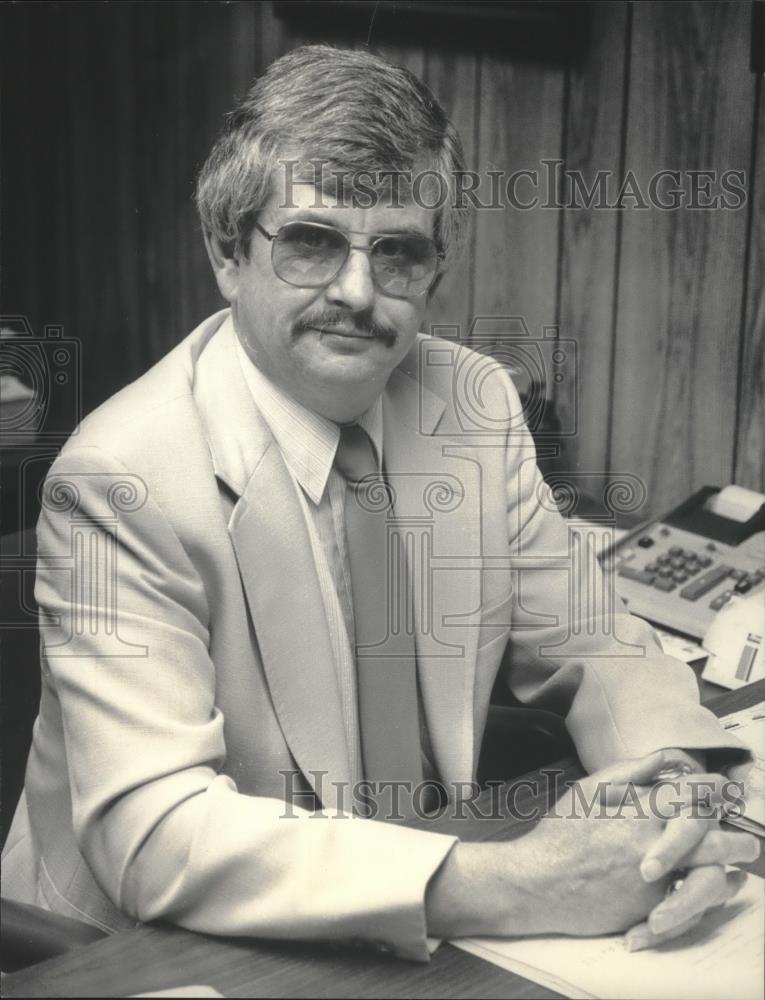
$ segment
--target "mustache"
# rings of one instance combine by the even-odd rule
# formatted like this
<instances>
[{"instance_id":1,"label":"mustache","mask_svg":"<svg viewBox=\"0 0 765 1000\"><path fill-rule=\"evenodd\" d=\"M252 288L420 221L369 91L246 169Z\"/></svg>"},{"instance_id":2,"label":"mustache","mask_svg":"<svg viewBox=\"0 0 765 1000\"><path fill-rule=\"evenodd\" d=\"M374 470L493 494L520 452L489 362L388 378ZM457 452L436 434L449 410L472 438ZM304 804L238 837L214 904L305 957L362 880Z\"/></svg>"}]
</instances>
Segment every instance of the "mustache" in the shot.
<instances>
[{"instance_id":1,"label":"mustache","mask_svg":"<svg viewBox=\"0 0 765 1000\"><path fill-rule=\"evenodd\" d=\"M326 310L326 311L300 318L293 324L293 333L299 334L315 328L333 330L348 334L356 333L360 335L375 338L390 346L396 342L398 335L397 330L393 327L378 323L369 313L350 313L337 310Z\"/></svg>"}]
</instances>

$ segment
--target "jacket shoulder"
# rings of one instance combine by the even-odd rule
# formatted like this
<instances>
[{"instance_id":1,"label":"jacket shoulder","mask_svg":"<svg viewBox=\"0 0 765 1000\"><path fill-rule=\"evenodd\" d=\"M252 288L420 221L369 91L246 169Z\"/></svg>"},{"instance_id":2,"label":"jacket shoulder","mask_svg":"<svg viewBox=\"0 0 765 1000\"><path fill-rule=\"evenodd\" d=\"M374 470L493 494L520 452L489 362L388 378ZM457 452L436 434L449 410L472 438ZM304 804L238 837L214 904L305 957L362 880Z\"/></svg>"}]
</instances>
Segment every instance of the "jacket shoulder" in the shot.
<instances>
[{"instance_id":1,"label":"jacket shoulder","mask_svg":"<svg viewBox=\"0 0 765 1000\"><path fill-rule=\"evenodd\" d=\"M226 309L207 319L140 377L116 393L84 418L67 442L60 456L64 458L76 450L95 448L112 455L128 467L141 462L144 456L153 451L165 453L178 447L193 431L197 418L192 395L195 365L200 354L226 317Z\"/></svg>"}]
</instances>

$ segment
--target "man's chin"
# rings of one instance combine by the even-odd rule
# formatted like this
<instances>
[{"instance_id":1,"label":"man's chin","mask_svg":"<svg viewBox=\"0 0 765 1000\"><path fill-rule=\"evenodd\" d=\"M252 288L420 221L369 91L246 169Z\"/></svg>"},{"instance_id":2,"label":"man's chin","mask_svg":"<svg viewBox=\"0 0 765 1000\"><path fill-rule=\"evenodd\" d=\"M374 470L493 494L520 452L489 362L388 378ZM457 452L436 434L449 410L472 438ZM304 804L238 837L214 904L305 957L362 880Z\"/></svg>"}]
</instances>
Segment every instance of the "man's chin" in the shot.
<instances>
[{"instance_id":1,"label":"man's chin","mask_svg":"<svg viewBox=\"0 0 765 1000\"><path fill-rule=\"evenodd\" d=\"M321 345L321 349L311 353L309 364L314 378L327 383L336 384L360 384L374 382L384 383L399 361L398 354L378 341L366 342L358 342L352 338L333 337L325 340Z\"/></svg>"}]
</instances>

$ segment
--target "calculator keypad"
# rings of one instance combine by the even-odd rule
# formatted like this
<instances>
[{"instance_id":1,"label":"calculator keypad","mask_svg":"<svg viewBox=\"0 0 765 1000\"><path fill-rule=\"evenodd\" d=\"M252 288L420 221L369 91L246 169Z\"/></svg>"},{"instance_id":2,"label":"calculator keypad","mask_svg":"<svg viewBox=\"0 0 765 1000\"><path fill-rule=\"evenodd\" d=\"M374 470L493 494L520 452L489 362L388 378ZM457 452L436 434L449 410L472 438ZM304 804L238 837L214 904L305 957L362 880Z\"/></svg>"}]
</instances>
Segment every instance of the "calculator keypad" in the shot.
<instances>
[{"instance_id":1,"label":"calculator keypad","mask_svg":"<svg viewBox=\"0 0 765 1000\"><path fill-rule=\"evenodd\" d=\"M731 584L712 600L709 606L712 610L720 610L734 594L744 594L765 578L765 567L749 572L721 563L715 563L713 555L717 550L714 543L708 543L699 551L675 545L655 555L648 552L656 542L650 535L644 535L637 540L638 549L628 549L620 553L619 575L664 592L670 592L681 586L677 595L689 601L699 600L727 578ZM639 565L643 560L638 555L649 558L645 565Z\"/></svg>"}]
</instances>

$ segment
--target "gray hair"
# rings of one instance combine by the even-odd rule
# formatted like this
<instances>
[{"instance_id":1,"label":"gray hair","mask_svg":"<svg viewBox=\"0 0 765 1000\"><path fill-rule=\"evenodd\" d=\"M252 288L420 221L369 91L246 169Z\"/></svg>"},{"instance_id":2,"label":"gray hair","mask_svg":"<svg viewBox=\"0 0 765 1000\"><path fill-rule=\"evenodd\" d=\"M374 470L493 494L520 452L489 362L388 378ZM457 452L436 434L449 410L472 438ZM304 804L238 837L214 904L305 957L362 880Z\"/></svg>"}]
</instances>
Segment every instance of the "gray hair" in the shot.
<instances>
[{"instance_id":1,"label":"gray hair","mask_svg":"<svg viewBox=\"0 0 765 1000\"><path fill-rule=\"evenodd\" d=\"M196 204L204 229L218 239L227 252L247 255L255 220L271 192L271 181L279 163L292 156L303 164L320 162L331 171L377 178L374 188L381 189L381 176L427 174L438 179L442 197L427 203L436 207L435 240L447 260L453 259L463 243L469 212L458 195L458 176L466 170L460 137L436 98L412 72L369 52L315 45L296 48L271 64L229 115L197 180Z\"/></svg>"}]
</instances>

